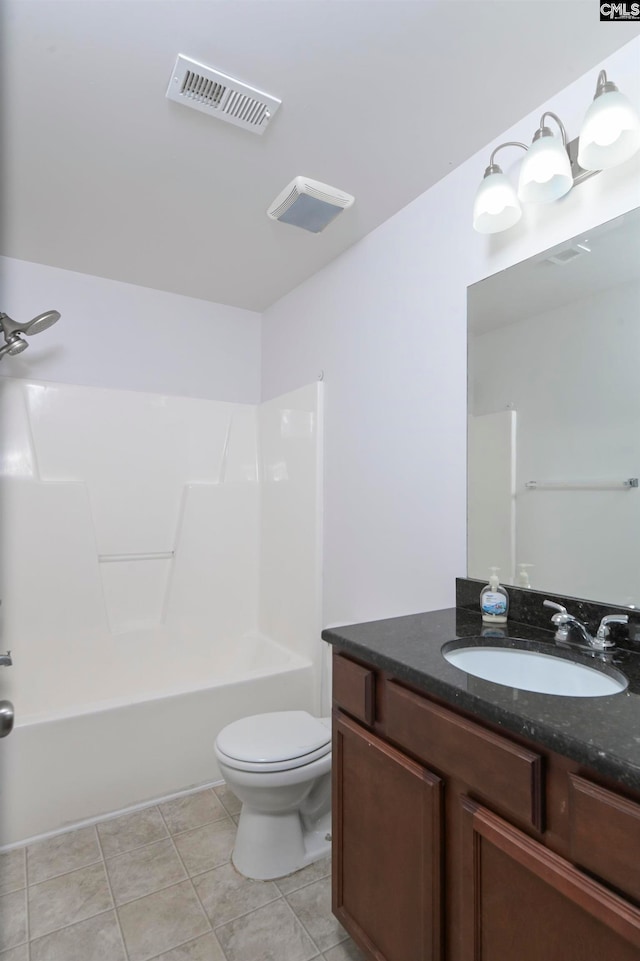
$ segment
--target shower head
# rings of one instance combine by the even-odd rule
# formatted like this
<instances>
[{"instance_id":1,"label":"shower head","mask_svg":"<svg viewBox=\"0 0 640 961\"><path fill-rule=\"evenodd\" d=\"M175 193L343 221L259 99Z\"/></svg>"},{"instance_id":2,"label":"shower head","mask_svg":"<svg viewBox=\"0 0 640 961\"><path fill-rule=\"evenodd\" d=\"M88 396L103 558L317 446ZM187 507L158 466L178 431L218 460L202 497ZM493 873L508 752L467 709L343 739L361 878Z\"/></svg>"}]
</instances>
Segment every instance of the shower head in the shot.
<instances>
[{"instance_id":1,"label":"shower head","mask_svg":"<svg viewBox=\"0 0 640 961\"><path fill-rule=\"evenodd\" d=\"M38 333L46 329L55 323L61 316L58 311L52 310L41 314L29 321L24 323L20 323L15 321L6 314L0 312L0 323L5 336L5 341L12 333L23 333L30 336Z\"/></svg>"},{"instance_id":2,"label":"shower head","mask_svg":"<svg viewBox=\"0 0 640 961\"><path fill-rule=\"evenodd\" d=\"M6 353L13 356L22 352L28 347L28 342L18 333L13 333L5 337L5 344L0 349L0 358Z\"/></svg>"},{"instance_id":3,"label":"shower head","mask_svg":"<svg viewBox=\"0 0 640 961\"><path fill-rule=\"evenodd\" d=\"M29 335L37 334L56 323L60 318L60 313L54 309L43 313L32 319L26 326L24 332Z\"/></svg>"},{"instance_id":4,"label":"shower head","mask_svg":"<svg viewBox=\"0 0 640 961\"><path fill-rule=\"evenodd\" d=\"M60 312L51 310L37 316L28 322L18 323L4 313L0 311L0 326L5 342L0 349L0 358L6 353L13 355L19 354L27 348L28 344L23 335L30 335L39 333L54 324L60 317Z\"/></svg>"},{"instance_id":5,"label":"shower head","mask_svg":"<svg viewBox=\"0 0 640 961\"><path fill-rule=\"evenodd\" d=\"M24 333L30 336L34 334L37 334L55 324L60 318L60 313L54 310L50 310L38 315L26 324L23 329Z\"/></svg>"},{"instance_id":6,"label":"shower head","mask_svg":"<svg viewBox=\"0 0 640 961\"><path fill-rule=\"evenodd\" d=\"M14 334L8 345L9 346L8 353L13 356L20 353L28 347L28 343L18 334Z\"/></svg>"}]
</instances>

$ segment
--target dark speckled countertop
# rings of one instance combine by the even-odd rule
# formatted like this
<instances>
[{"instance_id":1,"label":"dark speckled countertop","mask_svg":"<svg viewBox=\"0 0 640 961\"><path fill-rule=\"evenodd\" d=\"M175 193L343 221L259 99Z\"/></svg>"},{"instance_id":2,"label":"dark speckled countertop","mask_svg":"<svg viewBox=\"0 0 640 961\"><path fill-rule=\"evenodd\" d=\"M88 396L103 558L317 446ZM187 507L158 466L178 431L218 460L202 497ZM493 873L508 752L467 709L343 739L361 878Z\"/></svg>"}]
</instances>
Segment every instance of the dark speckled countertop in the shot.
<instances>
[{"instance_id":1,"label":"dark speckled countertop","mask_svg":"<svg viewBox=\"0 0 640 961\"><path fill-rule=\"evenodd\" d=\"M324 630L321 637L337 648L377 667L465 711L587 766L629 787L640 790L640 652L621 648L614 653L611 665L628 678L629 686L624 692L602 697L570 697L532 693L478 679L450 665L441 654L443 643L478 636L487 630L479 613L453 608ZM556 648L552 632L510 621L501 627L507 637L527 640L533 649L576 659L593 666L594 658ZM484 643L509 644L508 640L485 635ZM488 628L494 634L498 627Z\"/></svg>"}]
</instances>

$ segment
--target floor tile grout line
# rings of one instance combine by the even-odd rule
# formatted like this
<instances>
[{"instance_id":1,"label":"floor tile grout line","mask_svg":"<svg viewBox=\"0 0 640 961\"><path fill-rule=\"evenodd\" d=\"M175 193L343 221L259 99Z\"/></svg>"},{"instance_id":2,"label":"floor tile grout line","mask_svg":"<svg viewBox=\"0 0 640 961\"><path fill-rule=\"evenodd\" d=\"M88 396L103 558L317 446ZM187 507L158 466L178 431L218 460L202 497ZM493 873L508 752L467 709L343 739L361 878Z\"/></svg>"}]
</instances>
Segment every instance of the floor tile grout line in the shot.
<instances>
[{"instance_id":1,"label":"floor tile grout line","mask_svg":"<svg viewBox=\"0 0 640 961\"><path fill-rule=\"evenodd\" d=\"M98 858L98 859L80 867L73 868L68 871L62 873L31 884L26 890L31 890L54 881L58 881L62 878L81 872L101 864L105 867L105 875L106 873L106 863L103 858Z\"/></svg>"},{"instance_id":2,"label":"floor tile grout line","mask_svg":"<svg viewBox=\"0 0 640 961\"><path fill-rule=\"evenodd\" d=\"M173 835L170 835L170 840L175 852L198 903L212 934L213 934L213 926L195 887L193 880L175 843ZM168 829L163 813L160 811L163 822ZM192 937L183 943L188 943L188 940L194 940ZM216 941L218 941L216 936Z\"/></svg>"},{"instance_id":3,"label":"floor tile grout line","mask_svg":"<svg viewBox=\"0 0 640 961\"><path fill-rule=\"evenodd\" d=\"M29 897L29 879L28 866L27 845L24 848L24 868L25 890L25 918L27 942L26 943L30 946L31 934L30 928L31 924L30 920ZM31 952L29 946L28 952L30 957Z\"/></svg>"},{"instance_id":4,"label":"floor tile grout line","mask_svg":"<svg viewBox=\"0 0 640 961\"><path fill-rule=\"evenodd\" d=\"M23 893L24 899L25 921L25 940L22 941L16 944L7 946L7 949L20 947L25 944L29 945L29 915L28 892L28 888L25 888ZM9 892L12 893L19 893L17 892Z\"/></svg>"},{"instance_id":5,"label":"floor tile grout line","mask_svg":"<svg viewBox=\"0 0 640 961\"><path fill-rule=\"evenodd\" d=\"M185 877L177 880L173 880L157 888L142 895L137 895L134 897L120 903L116 903L115 910L117 911L145 898L158 894L171 888L191 880L188 875Z\"/></svg>"},{"instance_id":6,"label":"floor tile grout line","mask_svg":"<svg viewBox=\"0 0 640 961\"><path fill-rule=\"evenodd\" d=\"M167 832L167 834L124 850L111 855L104 855L104 860L109 861L122 856L126 855L162 841L171 840L176 837L180 837L190 832L198 830L210 824L219 823L226 820L232 820L231 816L227 814L215 820L204 822L196 827L188 828L178 832L172 833L167 825L161 812L159 812ZM104 819L107 820L115 820L113 819Z\"/></svg>"},{"instance_id":7,"label":"floor tile grout line","mask_svg":"<svg viewBox=\"0 0 640 961\"><path fill-rule=\"evenodd\" d=\"M245 911L231 918L228 918L216 925L211 924L214 932L225 926L225 925L245 918L259 910L268 907L272 907L276 901L284 900L283 896L281 895L267 902L249 910L250 911Z\"/></svg>"},{"instance_id":8,"label":"floor tile grout line","mask_svg":"<svg viewBox=\"0 0 640 961\"><path fill-rule=\"evenodd\" d=\"M240 811L232 813L227 807L223 799L219 796L213 787L212 789L218 800L222 805L225 810L230 817L234 817L234 813L239 816ZM224 787L229 791L231 791L225 783Z\"/></svg>"},{"instance_id":9,"label":"floor tile grout line","mask_svg":"<svg viewBox=\"0 0 640 961\"><path fill-rule=\"evenodd\" d=\"M164 949L157 955L155 955L151 958L145 960L148 961L158 961L158 959L162 959L164 955L183 947L193 941L196 941L204 937L213 936L223 954L226 961L228 961L227 956L224 952L213 930L193 936L191 936L184 941L168 949ZM316 961L316 959L312 959L312 961Z\"/></svg>"},{"instance_id":10,"label":"floor tile grout line","mask_svg":"<svg viewBox=\"0 0 640 961\"><path fill-rule=\"evenodd\" d=\"M199 878L208 873L227 864L233 863L230 857L224 861L208 866L204 869L195 871L190 873L188 871L188 876L192 879ZM185 867L186 870L186 864Z\"/></svg>"},{"instance_id":11,"label":"floor tile grout line","mask_svg":"<svg viewBox=\"0 0 640 961\"><path fill-rule=\"evenodd\" d=\"M220 948L225 959L229 961L228 956L216 934L216 928L221 928L225 924L242 917L246 917L251 911L238 915L238 918L228 919L215 927L208 914L205 908L194 883L194 878L200 877L214 870L218 867L222 867L226 864L232 864L231 859L230 858L222 864L216 866L212 868L208 868L204 871L193 875L189 873L172 836L172 840L178 857L184 869L187 873L189 880L200 905L210 926L213 935ZM267 904L272 904L280 898L274 898L271 902L267 902ZM231 815L227 816L231 819ZM233 825L235 826L237 831L237 825Z\"/></svg>"},{"instance_id":12,"label":"floor tile grout line","mask_svg":"<svg viewBox=\"0 0 640 961\"><path fill-rule=\"evenodd\" d=\"M233 816L225 806L221 799L217 797L213 788L208 788L201 792L195 792L190 796L195 796L199 793L213 793L223 808L223 813L219 816L203 822L195 827L185 828L179 831L172 832L160 810L160 804L153 804L143 809L144 813L151 811L155 807L162 818L167 834L161 837L135 845L134 846L110 855L105 854L101 839L97 829L99 825L105 824L117 820L121 817L128 817L129 814L105 817L86 827L93 827L99 843L100 855L94 861L90 861L80 867L85 867L96 863L101 860L110 860L124 855L170 837L179 836L188 832L196 830L208 824L215 823L225 820L233 820ZM74 870L78 870L81 868L72 868L68 871L64 871L33 883L42 883L47 880L62 876ZM53 837L63 837L68 834L72 834L78 830L83 830L83 828L73 828L66 832L61 832ZM28 848L30 844L12 850L24 851L25 857L25 865L28 861ZM33 844L44 843L47 839L42 842L38 841ZM136 814L138 811L134 811L130 814ZM28 879L25 886L29 886Z\"/></svg>"},{"instance_id":13,"label":"floor tile grout line","mask_svg":"<svg viewBox=\"0 0 640 961\"><path fill-rule=\"evenodd\" d=\"M284 895L284 898L298 920L311 939L313 944L317 946L317 942L308 929L303 920L298 914L288 900L288 895ZM348 932L343 928L345 936L334 944L322 949L318 948L320 954L321 956L324 950L329 950L345 942L349 937ZM314 883L324 880L326 880L327 875L325 878L316 879L316 882L309 882L311 883L288 893L293 895Z\"/></svg>"},{"instance_id":14,"label":"floor tile grout line","mask_svg":"<svg viewBox=\"0 0 640 961\"><path fill-rule=\"evenodd\" d=\"M115 855L105 858L105 863L113 862L119 859L124 858L141 851L154 845L165 844L173 840L171 835L167 835Z\"/></svg>"},{"instance_id":15,"label":"floor tile grout line","mask_svg":"<svg viewBox=\"0 0 640 961\"><path fill-rule=\"evenodd\" d=\"M109 874L107 866L101 839L96 824L95 828L99 849L103 858L105 873L110 894L113 904L113 911L120 936L124 954L125 961L130 961L130 958L120 920Z\"/></svg>"},{"instance_id":16,"label":"floor tile grout line","mask_svg":"<svg viewBox=\"0 0 640 961\"><path fill-rule=\"evenodd\" d=\"M119 904L115 903L116 910L143 898L175 886L184 882L190 880L190 876L171 835L170 835L128 851L105 860L105 864L131 854L142 850L155 844L170 844L177 858L184 873L184 877L170 881L162 885L158 888L145 894L138 895Z\"/></svg>"},{"instance_id":17,"label":"floor tile grout line","mask_svg":"<svg viewBox=\"0 0 640 961\"><path fill-rule=\"evenodd\" d=\"M137 902L153 896L184 884L191 880L188 876L177 881L174 881L167 885L160 888L156 891L152 891L148 893L138 896L119 905L115 905L116 914L121 909L129 907Z\"/></svg>"},{"instance_id":18,"label":"floor tile grout line","mask_svg":"<svg viewBox=\"0 0 640 961\"><path fill-rule=\"evenodd\" d=\"M225 811L224 815L215 819L203 822L203 823L196 826L173 832L169 831L170 837L178 837L190 832L196 831L208 825L219 823L223 821L232 820L231 816ZM166 830L169 830L168 826Z\"/></svg>"},{"instance_id":19,"label":"floor tile grout line","mask_svg":"<svg viewBox=\"0 0 640 961\"><path fill-rule=\"evenodd\" d=\"M228 817L233 817L232 812L228 809L223 800L217 793L214 787L209 789L212 793L217 802L221 805ZM219 787L226 787L226 785L219 785Z\"/></svg>"},{"instance_id":20,"label":"floor tile grout line","mask_svg":"<svg viewBox=\"0 0 640 961\"><path fill-rule=\"evenodd\" d=\"M322 875L313 879L313 880L305 882L298 887L293 888L286 892L281 892L286 899L288 896L306 888L317 882L325 879L331 877L331 870L326 875ZM277 882L277 881L282 879L275 879L274 882L280 891L281 890Z\"/></svg>"},{"instance_id":21,"label":"floor tile grout line","mask_svg":"<svg viewBox=\"0 0 640 961\"><path fill-rule=\"evenodd\" d=\"M300 923L311 942L312 946L316 949L317 953L307 961L322 961L322 952L318 947L316 942L311 936L309 932L286 899L286 897L281 893L280 896L273 899L233 918L229 918L217 925L213 926L213 932L214 934L223 927L227 925L248 917L260 910L272 907L276 902L281 900L285 902L292 912L296 920ZM221 948L225 957L228 961L228 957L221 945Z\"/></svg>"},{"instance_id":22,"label":"floor tile grout line","mask_svg":"<svg viewBox=\"0 0 640 961\"><path fill-rule=\"evenodd\" d=\"M230 858L220 864L208 866L202 870L198 870L194 872L190 871L184 861L174 840L185 835L185 834L199 830L209 824L218 823L223 820L230 820L237 832L237 825L233 822L231 817L228 816L215 822L206 822L198 827L189 829L169 836L172 842L180 860L187 874L187 877L191 880L219 867L223 864L230 863Z\"/></svg>"},{"instance_id":23,"label":"floor tile grout line","mask_svg":"<svg viewBox=\"0 0 640 961\"><path fill-rule=\"evenodd\" d=\"M31 944L57 934L70 928L110 913L115 910L112 908L108 908L85 918L71 922L60 927L31 938L29 942L25 942L31 946Z\"/></svg>"},{"instance_id":24,"label":"floor tile grout line","mask_svg":"<svg viewBox=\"0 0 640 961\"><path fill-rule=\"evenodd\" d=\"M213 788L208 788L200 792L188 796L191 797L196 797L200 794L205 794L209 793L213 795L214 799L222 806L223 812L221 816L209 819L194 827L188 828L178 831L172 831L161 809L161 804L157 805L158 809L166 828L171 836L177 836L191 830L196 830L206 824L214 823L231 817L231 816L221 799L216 795ZM170 801L162 803L168 804L173 803Z\"/></svg>"},{"instance_id":25,"label":"floor tile grout line","mask_svg":"<svg viewBox=\"0 0 640 961\"><path fill-rule=\"evenodd\" d=\"M317 954L314 958L310 959L310 961L315 961L315 958L322 954L322 951L314 938L311 934L302 920L295 911L285 895L283 899L302 928L309 938L313 946L316 948Z\"/></svg>"},{"instance_id":26,"label":"floor tile grout line","mask_svg":"<svg viewBox=\"0 0 640 961\"><path fill-rule=\"evenodd\" d=\"M94 860L82 865L47 877L41 880L32 882L28 885L28 888L32 888L45 883L58 879L67 875L86 868L90 867L105 861L101 856Z\"/></svg>"},{"instance_id":27,"label":"floor tile grout line","mask_svg":"<svg viewBox=\"0 0 640 961\"><path fill-rule=\"evenodd\" d=\"M295 918L300 924L310 940L317 953L310 961L314 961L322 956L322 951L303 922L287 899L287 895L282 892L275 881L270 881L278 892L277 896L266 902L258 907L242 913L232 918L228 918L223 922L216 925L211 921L199 895L194 883L194 879L209 873L226 864L232 863L230 859L212 868L208 867L204 871L193 874L189 873L176 845L174 838L188 832L180 832L175 835L170 835L171 840L177 855L183 867L186 872L195 894L209 923L214 934L218 930L227 924L248 916L258 910L265 907L272 906L277 900L283 900L287 905L293 914ZM330 875L329 873L322 877L314 879L289 892L291 894L301 890L319 881L327 879ZM167 829L169 829L162 811L159 812ZM345 938L330 947L336 946L349 936L345 934ZM199 828L187 829L190 830L196 830ZM233 817L228 813L229 819ZM223 954L227 957L222 947ZM205 822L209 824L215 822ZM235 826L237 831L237 825L233 825Z\"/></svg>"},{"instance_id":28,"label":"floor tile grout line","mask_svg":"<svg viewBox=\"0 0 640 961\"><path fill-rule=\"evenodd\" d=\"M108 856L104 854L104 850L103 841L98 830L99 825L119 820L120 817L129 817L131 814L126 814L115 817L107 817L95 823L95 825L104 859L105 861L147 846L160 840L164 840L169 834L168 829L163 819L162 819L167 835L152 839L151 841L146 841L140 844L136 844L132 847ZM143 809L143 813L147 813L156 808L161 817L161 815L157 804ZM130 813L134 815L141 812L134 811Z\"/></svg>"},{"instance_id":29,"label":"floor tile grout line","mask_svg":"<svg viewBox=\"0 0 640 961\"><path fill-rule=\"evenodd\" d=\"M8 889L0 892L0 898L10 894L14 894L19 892L25 890L27 886L26 884L20 884L16 887L8 888ZM0 876L1 878L1 871Z\"/></svg>"},{"instance_id":30,"label":"floor tile grout line","mask_svg":"<svg viewBox=\"0 0 640 961\"><path fill-rule=\"evenodd\" d=\"M168 840L170 836L168 833L166 836L162 836L127 849L112 855L105 855L104 859L105 862L113 860L117 858L122 857L141 850L153 844Z\"/></svg>"},{"instance_id":31,"label":"floor tile grout line","mask_svg":"<svg viewBox=\"0 0 640 961\"><path fill-rule=\"evenodd\" d=\"M71 868L41 879L38 881L29 881L28 866L29 861L28 852L30 847L34 847L40 844L44 844L48 840L53 840L53 838L24 845L23 849L25 853L25 876L26 886L29 887L60 877L75 870L80 870L81 868L90 866L104 859L99 843L99 839L95 825L91 825L94 829L95 838L98 843L98 848L99 854L95 859L83 864L76 868ZM72 829L54 836L58 838L73 834L77 830L84 830L84 828L79 829Z\"/></svg>"}]
</instances>

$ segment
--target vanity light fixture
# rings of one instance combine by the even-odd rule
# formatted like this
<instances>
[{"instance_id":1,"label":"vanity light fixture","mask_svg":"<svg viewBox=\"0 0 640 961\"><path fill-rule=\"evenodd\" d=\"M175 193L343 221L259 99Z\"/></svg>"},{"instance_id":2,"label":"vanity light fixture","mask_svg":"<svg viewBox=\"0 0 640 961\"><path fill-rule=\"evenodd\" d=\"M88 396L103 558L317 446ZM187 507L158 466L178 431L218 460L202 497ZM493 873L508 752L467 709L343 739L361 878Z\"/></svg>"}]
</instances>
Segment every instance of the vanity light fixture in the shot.
<instances>
[{"instance_id":1,"label":"vanity light fixture","mask_svg":"<svg viewBox=\"0 0 640 961\"><path fill-rule=\"evenodd\" d=\"M608 169L624 162L636 153L640 147L640 118L627 97L620 93L616 85L607 79L606 71L602 70L598 76L594 99L585 116L581 130L578 154L578 162L583 169L590 170Z\"/></svg>"},{"instance_id":2,"label":"vanity light fixture","mask_svg":"<svg viewBox=\"0 0 640 961\"><path fill-rule=\"evenodd\" d=\"M505 147L513 146L528 150L525 144L518 142L505 142L493 150L481 184L476 194L473 213L473 225L477 232L489 234L499 232L509 228L520 220L522 212L516 191L500 167L494 161L496 153Z\"/></svg>"},{"instance_id":3,"label":"vanity light fixture","mask_svg":"<svg viewBox=\"0 0 640 961\"><path fill-rule=\"evenodd\" d=\"M532 144L521 164L519 180L518 195L521 201L543 203L555 201L569 192L573 184L570 159L566 149L566 131L560 118L554 113L548 111L542 114L539 128L535 132ZM561 133L560 140L545 123L545 117L551 117L556 121Z\"/></svg>"},{"instance_id":4,"label":"vanity light fixture","mask_svg":"<svg viewBox=\"0 0 640 961\"><path fill-rule=\"evenodd\" d=\"M476 231L488 234L502 232L517 223L522 213L519 202L550 203L567 194L571 188L601 170L619 165L632 157L640 148L640 119L630 102L606 76L603 69L598 76L595 97L586 114L579 137L567 144L566 129L559 117L551 111L544 111L530 147L518 142L505 142L494 149L474 201L473 226ZM495 153L506 146L517 146L527 151L520 170L517 196L512 184L494 161ZM555 121L560 131L560 137L544 122L549 117Z\"/></svg>"}]
</instances>

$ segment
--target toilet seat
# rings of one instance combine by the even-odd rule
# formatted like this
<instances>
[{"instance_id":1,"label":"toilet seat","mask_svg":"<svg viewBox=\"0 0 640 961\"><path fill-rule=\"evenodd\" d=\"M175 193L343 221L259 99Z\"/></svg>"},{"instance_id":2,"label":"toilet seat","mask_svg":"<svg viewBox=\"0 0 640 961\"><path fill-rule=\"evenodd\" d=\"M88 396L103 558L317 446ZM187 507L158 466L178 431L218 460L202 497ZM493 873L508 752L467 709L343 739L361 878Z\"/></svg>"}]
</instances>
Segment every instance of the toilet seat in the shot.
<instances>
[{"instance_id":1,"label":"toilet seat","mask_svg":"<svg viewBox=\"0 0 640 961\"><path fill-rule=\"evenodd\" d=\"M240 771L256 772L283 771L299 768L331 753L331 735L329 719L318 719L303 711L286 711L251 716L232 723L221 731L214 744L217 757L230 767Z\"/></svg>"}]
</instances>

